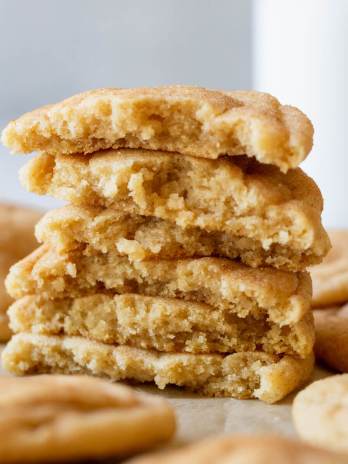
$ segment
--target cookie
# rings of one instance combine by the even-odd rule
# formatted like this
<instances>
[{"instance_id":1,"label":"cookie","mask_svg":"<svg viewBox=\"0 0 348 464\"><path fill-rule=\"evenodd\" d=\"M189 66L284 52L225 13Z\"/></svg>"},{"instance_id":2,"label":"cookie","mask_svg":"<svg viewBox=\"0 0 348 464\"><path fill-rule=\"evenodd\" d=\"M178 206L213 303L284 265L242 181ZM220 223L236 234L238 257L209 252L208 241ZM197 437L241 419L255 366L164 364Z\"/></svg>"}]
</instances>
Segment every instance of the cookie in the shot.
<instances>
[{"instance_id":1,"label":"cookie","mask_svg":"<svg viewBox=\"0 0 348 464\"><path fill-rule=\"evenodd\" d=\"M105 344L79 337L48 336L34 334L22 333L14 336L4 350L2 356L3 368L16 375L24 375L34 373L84 373L103 377L107 376L114 380L134 380L138 382L154 382L161 389L170 384L181 386L208 396L222 396L240 398L257 398L268 403L276 402L301 385L310 377L313 367L313 355L303 359L287 356L277 356L261 352L249 352L226 355L213 354L164 353L121 345L117 346Z\"/></svg>"},{"instance_id":2,"label":"cookie","mask_svg":"<svg viewBox=\"0 0 348 464\"><path fill-rule=\"evenodd\" d=\"M34 226L41 216L41 213L33 209L22 206L9 203L0 203L0 343L8 340L11 334L8 325L8 319L6 313L8 306L11 304L12 300L7 293L4 285L4 281L10 267L17 261L21 259L33 250L37 245L34 235Z\"/></svg>"},{"instance_id":3,"label":"cookie","mask_svg":"<svg viewBox=\"0 0 348 464\"><path fill-rule=\"evenodd\" d=\"M6 281L8 292L15 300L27 295L39 294L46 298L70 298L90 295L102 291L111 291L115 293L132 293L181 299L209 304L217 308L225 309L241 317L250 315L257 317L266 314L269 320L283 325L296 323L310 310L311 296L311 282L308 273L292 273L269 268L253 269L235 261L219 258L206 258L175 260L130 261L117 253L85 253L78 249L66 255L61 255L55 250L43 245L33 253L12 267Z\"/></svg>"},{"instance_id":4,"label":"cookie","mask_svg":"<svg viewBox=\"0 0 348 464\"><path fill-rule=\"evenodd\" d=\"M14 332L30 332L39 334L81 336L108 344L120 344L166 352L217 353L227 353L262 350L268 353L297 355L303 358L309 356L313 349L314 339L313 317L310 311L299 323L283 326L270 322L265 315L257 317L248 316L240 318L225 309L219 309L203 303L196 303L170 298L151 297L133 294L113 295L102 293L75 299L47 300L33 296L25 297L15 302L9 309L10 325Z\"/></svg>"},{"instance_id":5,"label":"cookie","mask_svg":"<svg viewBox=\"0 0 348 464\"><path fill-rule=\"evenodd\" d=\"M322 199L321 194L314 182L299 169L283 174L276 168L259 164L244 158L234 162L223 160L207 160L161 152L129 150L110 151L89 156L71 157L42 155L30 161L21 172L21 179L28 190L40 194L49 194L73 204L88 207L114 208L125 213L154 217L172 222L181 228L197 227L208 232L222 232L251 240L261 246L271 264L288 267L298 271L295 261L320 262L330 248L329 239L321 223ZM245 249L245 253L253 257L253 250ZM290 262L294 254L294 265Z\"/></svg>"},{"instance_id":6,"label":"cookie","mask_svg":"<svg viewBox=\"0 0 348 464\"><path fill-rule=\"evenodd\" d=\"M225 464L229 463L238 464L267 464L271 463L282 464L348 464L348 456L340 453L331 452L323 449L314 447L297 441L278 436L264 435L232 435L230 436L209 438L177 450L134 458L127 463L132 464Z\"/></svg>"},{"instance_id":7,"label":"cookie","mask_svg":"<svg viewBox=\"0 0 348 464\"><path fill-rule=\"evenodd\" d=\"M175 429L175 419L173 411L167 402L159 398L137 392L126 386L112 384L106 381L84 376L43 375L18 379L8 377L0 377L0 420L1 424L0 447L1 463L48 462L60 462L86 458L100 458L108 456L122 456L149 449L160 443L168 440L173 436Z\"/></svg>"},{"instance_id":8,"label":"cookie","mask_svg":"<svg viewBox=\"0 0 348 464\"><path fill-rule=\"evenodd\" d=\"M337 451L348 452L348 374L342 374L333 376L314 382L298 394L295 399L293 405L293 418L295 427L302 439L312 444L326 447Z\"/></svg>"},{"instance_id":9,"label":"cookie","mask_svg":"<svg viewBox=\"0 0 348 464\"><path fill-rule=\"evenodd\" d=\"M74 96L57 104L40 108L9 123L2 133L2 142L14 152L27 153L37 151L58 154L91 153L101 149L126 147L163 150L207 158L217 158L222 155L245 155L252 156L262 163L273 164L286 171L297 166L306 158L312 147L313 128L307 117L296 108L281 105L277 100L269 95L252 91L223 92L188 86L169 86L156 88L112 89L97 89Z\"/></svg>"},{"instance_id":10,"label":"cookie","mask_svg":"<svg viewBox=\"0 0 348 464\"><path fill-rule=\"evenodd\" d=\"M315 349L316 357L330 367L341 372L348 372L348 304L340 308L324 309L314 311L316 338Z\"/></svg>"},{"instance_id":11,"label":"cookie","mask_svg":"<svg viewBox=\"0 0 348 464\"><path fill-rule=\"evenodd\" d=\"M325 307L345 303L348 299L348 229L329 230L329 234L332 244L332 249L321 264L311 268L311 273L313 281L313 307Z\"/></svg>"},{"instance_id":12,"label":"cookie","mask_svg":"<svg viewBox=\"0 0 348 464\"><path fill-rule=\"evenodd\" d=\"M281 269L293 271L303 270L320 257L311 253L310 249L305 252L297 251L285 245L279 244L273 244L267 249L263 249L261 241L236 235L232 233L215 231L210 232L199 227L182 227L168 220L135 214L125 213L109 208L105 209L101 208L81 207L71 205L48 212L36 226L36 236L40 243L48 243L62 253L66 253L78 248L105 253L112 252L116 250L122 255L126 256L132 261L163 258L172 259L215 256L233 259L239 258L242 262L252 267L272 266Z\"/></svg>"}]
</instances>

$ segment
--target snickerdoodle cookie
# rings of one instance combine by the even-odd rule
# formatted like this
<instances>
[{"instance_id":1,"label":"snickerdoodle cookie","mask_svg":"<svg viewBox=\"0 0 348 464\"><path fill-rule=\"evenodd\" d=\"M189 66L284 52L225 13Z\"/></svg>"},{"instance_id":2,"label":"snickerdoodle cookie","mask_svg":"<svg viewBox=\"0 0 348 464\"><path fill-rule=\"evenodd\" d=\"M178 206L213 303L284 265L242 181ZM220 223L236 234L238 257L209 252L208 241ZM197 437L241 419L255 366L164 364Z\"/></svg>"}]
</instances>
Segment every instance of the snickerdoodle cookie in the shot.
<instances>
[{"instance_id":1,"label":"snickerdoodle cookie","mask_svg":"<svg viewBox=\"0 0 348 464\"><path fill-rule=\"evenodd\" d=\"M152 297L133 294L119 295L98 293L94 295L79 298L53 299L46 300L36 296L28 296L16 301L9 309L10 327L15 332L30 332L38 334L80 336L110 344L121 344L167 352L210 353L228 353L260 350L272 354L288 354L305 358L312 352L314 341L314 329L312 312L308 312L299 322L287 325L280 325L269 320L267 315L239 317L227 309L217 308L206 304L170 298Z\"/></svg>"},{"instance_id":2,"label":"snickerdoodle cookie","mask_svg":"<svg viewBox=\"0 0 348 464\"><path fill-rule=\"evenodd\" d=\"M102 149L127 147L178 152L198 157L217 158L222 155L246 155L254 157L261 162L278 166L285 172L305 159L312 148L313 128L307 117L296 108L282 105L270 95L253 91L224 92L186 86L166 86L168 87L124 89L110 88L93 90L74 96L56 104L40 108L9 123L2 135L2 142L13 151L26 153L37 151L58 154L90 153Z\"/></svg>"},{"instance_id":3,"label":"snickerdoodle cookie","mask_svg":"<svg viewBox=\"0 0 348 464\"><path fill-rule=\"evenodd\" d=\"M11 333L8 326L8 320L6 311L12 300L6 291L4 281L10 267L17 261L23 258L34 249L37 244L34 235L34 226L41 216L40 212L33 209L22 206L9 203L0 203L0 342L6 341L9 338Z\"/></svg>"},{"instance_id":4,"label":"snickerdoodle cookie","mask_svg":"<svg viewBox=\"0 0 348 464\"><path fill-rule=\"evenodd\" d=\"M132 459L128 464L241 464L348 464L348 456L318 448L279 436L245 435L233 435L223 437L211 438L174 451L149 455Z\"/></svg>"},{"instance_id":5,"label":"snickerdoodle cookie","mask_svg":"<svg viewBox=\"0 0 348 464\"><path fill-rule=\"evenodd\" d=\"M301 438L312 444L326 447L337 451L348 452L348 374L342 374L329 377L315 382L311 384L297 395L293 404L293 418L295 426Z\"/></svg>"},{"instance_id":6,"label":"snickerdoodle cookie","mask_svg":"<svg viewBox=\"0 0 348 464\"><path fill-rule=\"evenodd\" d=\"M232 238L232 249L236 241L235 251L249 264L258 263L260 252L264 255L265 264L296 271L308 265L320 262L330 248L328 236L321 223L322 196L314 182L299 169L283 174L275 167L262 165L246 158L231 161L202 159L170 153L126 149L95 153L90 156L52 156L45 154L31 160L21 171L21 179L28 190L40 194L50 194L78 206L108 208L130 215L140 215L163 220L175 224L178 230L196 228L211 234L227 234L226 241Z\"/></svg>"},{"instance_id":7,"label":"snickerdoodle cookie","mask_svg":"<svg viewBox=\"0 0 348 464\"><path fill-rule=\"evenodd\" d=\"M332 244L332 248L321 264L311 268L311 273L313 281L313 307L325 307L345 303L348 299L348 229L339 229L335 230L329 230L329 234Z\"/></svg>"},{"instance_id":8,"label":"snickerdoodle cookie","mask_svg":"<svg viewBox=\"0 0 348 464\"><path fill-rule=\"evenodd\" d=\"M107 376L114 380L134 380L138 382L154 382L161 389L170 384L181 386L208 396L222 396L240 398L257 398L268 403L275 403L308 380L313 370L313 355L303 359L297 357L273 355L262 352L246 352L223 355L216 354L166 353L121 345L110 345L80 337L54 336L21 333L13 336L3 352L2 359L4 368L15 375L24 375L34 373L85 373L103 377Z\"/></svg>"},{"instance_id":9,"label":"snickerdoodle cookie","mask_svg":"<svg viewBox=\"0 0 348 464\"><path fill-rule=\"evenodd\" d=\"M341 372L348 372L348 305L344 305L346 306L327 309L314 310L315 327L316 335L315 352L316 356L328 366Z\"/></svg>"},{"instance_id":10,"label":"snickerdoodle cookie","mask_svg":"<svg viewBox=\"0 0 348 464\"><path fill-rule=\"evenodd\" d=\"M251 268L235 261L221 258L205 258L174 260L131 261L115 252L105 254L98 252L85 253L79 249L63 255L44 244L30 255L12 267L6 281L7 289L12 297L18 299L28 295L38 294L45 298L71 298L90 295L100 292L131 293L180 299L208 304L228 311L241 317L249 315L257 317L266 315L268 319L281 325L293 324L301 320L310 311L311 295L311 280L306 272L296 273L283 271L271 268Z\"/></svg>"}]
</instances>

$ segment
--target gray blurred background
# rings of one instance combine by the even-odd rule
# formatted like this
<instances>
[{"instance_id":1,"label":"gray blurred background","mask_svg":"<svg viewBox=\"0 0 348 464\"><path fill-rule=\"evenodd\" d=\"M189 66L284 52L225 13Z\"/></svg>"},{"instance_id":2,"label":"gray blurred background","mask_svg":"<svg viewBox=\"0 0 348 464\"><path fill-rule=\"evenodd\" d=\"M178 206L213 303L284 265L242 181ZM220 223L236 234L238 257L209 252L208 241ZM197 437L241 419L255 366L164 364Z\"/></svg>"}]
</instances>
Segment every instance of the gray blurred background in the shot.
<instances>
[{"instance_id":1,"label":"gray blurred background","mask_svg":"<svg viewBox=\"0 0 348 464\"><path fill-rule=\"evenodd\" d=\"M313 175L323 189L327 204L325 220L328 225L348 225L347 202L342 200L348 189L345 177L348 168L342 114L348 107L347 94L333 85L339 76L346 87L347 65L343 48L348 35L335 32L347 29L348 1L344 0L30 0L0 0L0 124L2 128L8 120L41 105L54 102L78 92L93 88L110 86L125 87L180 83L225 89L244 89L253 88L274 92L283 102L301 106L313 119L320 135L310 161L305 163L305 169ZM47 208L57 205L57 201L32 195L22 189L17 179L18 168L30 157L9 155L6 149L0 147L0 199L8 199ZM335 114L336 105L342 107L339 114ZM332 24L331 30L327 23L329 16ZM329 11L336 12L331 19Z\"/></svg>"}]
</instances>

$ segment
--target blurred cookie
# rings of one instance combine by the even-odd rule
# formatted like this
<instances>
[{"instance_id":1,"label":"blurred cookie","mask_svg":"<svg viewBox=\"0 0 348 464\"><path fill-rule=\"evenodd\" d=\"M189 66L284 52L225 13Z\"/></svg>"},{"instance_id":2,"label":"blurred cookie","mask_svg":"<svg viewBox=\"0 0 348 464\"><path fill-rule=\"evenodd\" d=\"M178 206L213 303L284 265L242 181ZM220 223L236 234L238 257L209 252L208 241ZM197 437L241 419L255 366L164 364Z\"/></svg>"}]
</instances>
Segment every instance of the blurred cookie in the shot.
<instances>
[{"instance_id":1,"label":"blurred cookie","mask_svg":"<svg viewBox=\"0 0 348 464\"><path fill-rule=\"evenodd\" d=\"M0 342L5 341L9 338L11 333L8 327L8 319L6 313L8 307L13 301L7 293L4 285L4 281L9 271L10 266L30 253L37 245L34 235L34 229L35 225L39 220L42 214L36 210L18 205L7 203L0 203Z\"/></svg>"},{"instance_id":2,"label":"blurred cookie","mask_svg":"<svg viewBox=\"0 0 348 464\"><path fill-rule=\"evenodd\" d=\"M137 392L126 386L112 384L103 380L80 376L44 376L21 378L0 377L0 449L1 463L56 462L86 458L127 455L150 448L171 438L175 430L175 422L174 413L169 405L162 399Z\"/></svg>"},{"instance_id":3,"label":"blurred cookie","mask_svg":"<svg viewBox=\"0 0 348 464\"><path fill-rule=\"evenodd\" d=\"M339 229L329 231L329 236L332 244L332 248L321 264L315 266L311 268L311 272L313 283L313 307L325 307L345 303L348 299L348 229Z\"/></svg>"},{"instance_id":4,"label":"blurred cookie","mask_svg":"<svg viewBox=\"0 0 348 464\"><path fill-rule=\"evenodd\" d=\"M254 91L240 91L224 92L189 86L163 86L165 87L123 89L111 88L97 89L79 94L53 105L48 105L23 115L15 121L11 121L3 131L2 142L14 152L26 153L40 151L55 154L85 154L108 148L141 148L182 153L198 157L217 158L222 155L245 155L252 156L262 163L273 164L286 171L297 166L306 158L312 147L313 127L308 118L296 108L282 105L271 95Z\"/></svg>"},{"instance_id":5,"label":"blurred cookie","mask_svg":"<svg viewBox=\"0 0 348 464\"><path fill-rule=\"evenodd\" d=\"M348 464L348 456L317 448L311 446L297 441L291 440L278 436L259 436L233 435L231 436L221 437L209 439L196 443L178 450L136 458L130 461L129 464L241 464Z\"/></svg>"},{"instance_id":6,"label":"blurred cookie","mask_svg":"<svg viewBox=\"0 0 348 464\"><path fill-rule=\"evenodd\" d=\"M316 337L315 348L316 357L332 368L342 372L348 372L348 304L344 306L336 308L315 310L314 313Z\"/></svg>"},{"instance_id":7,"label":"blurred cookie","mask_svg":"<svg viewBox=\"0 0 348 464\"><path fill-rule=\"evenodd\" d=\"M228 234L225 241L231 241L231 248L236 242L235 257L241 257L247 265L268 265L295 271L320 262L327 253L330 247L328 236L321 223L321 214L323 203L320 191L312 179L299 169L294 169L283 175L276 167L263 165L246 158L235 160L210 160L166 152L121 149L98 152L90 156L53 156L44 154L32 159L20 172L20 180L29 191L42 195L48 194L73 204L87 208L94 206L118 211L132 216L136 214L152 220L163 220L162 224L175 224L179 230L196 227L207 233ZM66 212L49 213L51 218L58 218L57 227L63 230ZM130 235L136 224L127 227L125 223L122 230ZM131 244L123 240L120 249L125 252ZM93 230L89 230L89 241L94 241ZM157 230L157 235L165 233L167 229ZM114 250L119 237L115 235ZM99 221L98 215L92 227ZM260 262L260 253L265 259ZM107 218L104 213L100 220ZM85 220L80 213L80 221Z\"/></svg>"},{"instance_id":8,"label":"blurred cookie","mask_svg":"<svg viewBox=\"0 0 348 464\"><path fill-rule=\"evenodd\" d=\"M323 446L337 451L348 452L348 374L343 374L326 378L313 383L297 394L293 404L293 418L295 427L301 438L306 441L314 445Z\"/></svg>"}]
</instances>

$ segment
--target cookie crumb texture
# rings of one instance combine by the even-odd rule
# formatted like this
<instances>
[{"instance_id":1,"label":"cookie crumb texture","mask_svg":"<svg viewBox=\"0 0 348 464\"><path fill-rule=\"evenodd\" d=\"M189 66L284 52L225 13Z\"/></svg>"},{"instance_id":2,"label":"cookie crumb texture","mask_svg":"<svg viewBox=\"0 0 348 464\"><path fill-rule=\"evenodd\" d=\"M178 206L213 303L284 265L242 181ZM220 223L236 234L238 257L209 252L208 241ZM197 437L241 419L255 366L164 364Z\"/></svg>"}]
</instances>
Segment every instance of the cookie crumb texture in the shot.
<instances>
[{"instance_id":1,"label":"cookie crumb texture","mask_svg":"<svg viewBox=\"0 0 348 464\"><path fill-rule=\"evenodd\" d=\"M0 421L1 425L0 448L1 463L46 462L62 462L86 458L98 458L129 455L155 447L159 443L169 440L173 436L175 429L175 419L173 410L164 400L137 392L125 386L112 384L104 380L81 376L40 375L32 377L20 378L1 377L0 386Z\"/></svg>"},{"instance_id":2,"label":"cookie crumb texture","mask_svg":"<svg viewBox=\"0 0 348 464\"><path fill-rule=\"evenodd\" d=\"M62 256L56 251L43 245L26 258L12 267L6 281L7 289L12 297L17 299L29 295L39 294L48 299L86 296L105 291L116 293L132 293L170 298L174 298L203 303L229 311L241 317L252 315L256 317L267 314L270 321L285 325L299 322L310 310L311 294L311 281L308 273L292 273L269 268L254 269L234 261L220 258L206 258L179 260L159 260L131 262L117 253L98 253L85 255L80 249Z\"/></svg>"},{"instance_id":3,"label":"cookie crumb texture","mask_svg":"<svg viewBox=\"0 0 348 464\"><path fill-rule=\"evenodd\" d=\"M313 128L307 117L296 108L282 105L270 95L252 91L223 92L188 86L167 86L169 87L126 89L97 89L74 96L57 104L42 107L11 122L3 131L2 142L14 152L28 153L38 151L57 154L91 153L101 149L126 147L170 151L198 157L217 158L222 155L249 155L263 163L276 165L284 171L297 166L304 160L312 148Z\"/></svg>"},{"instance_id":4,"label":"cookie crumb texture","mask_svg":"<svg viewBox=\"0 0 348 464\"><path fill-rule=\"evenodd\" d=\"M101 377L108 377L114 380L134 380L140 382L155 382L158 387L162 389L169 384L181 386L208 396L223 396L239 398L257 398L268 403L275 403L304 383L312 373L313 365L312 355L303 360L288 356L281 357L259 352L238 353L225 356L217 354L167 354L125 346L112 346L79 337L57 337L22 333L14 336L4 350L2 358L4 368L13 374L22 375L41 373L90 374Z\"/></svg>"},{"instance_id":5,"label":"cookie crumb texture","mask_svg":"<svg viewBox=\"0 0 348 464\"><path fill-rule=\"evenodd\" d=\"M203 303L196 303L175 299L129 294L119 295L97 294L75 299L45 300L39 297L30 296L20 299L10 307L9 312L11 327L14 332L31 332L36 334L81 336L108 344L127 345L145 349L153 349L165 352L212 353L227 353L251 351L262 351L273 354L288 354L305 358L312 352L314 341L314 329L313 318L310 311L298 324L280 326L268 320L266 315L258 317L247 316L242 319L226 310L218 309Z\"/></svg>"},{"instance_id":6,"label":"cookie crumb texture","mask_svg":"<svg viewBox=\"0 0 348 464\"><path fill-rule=\"evenodd\" d=\"M228 234L222 252L227 248L226 243L233 235L237 244L236 250L248 264L257 264L258 254L264 255L266 264L295 270L320 262L329 249L329 239L321 223L322 199L321 194L314 182L299 169L283 174L276 168L262 165L242 157L234 162L223 160L215 161L182 156L172 153L125 150L98 153L92 156L60 157L42 155L30 161L21 171L21 181L29 191L44 195L48 194L83 207L113 208L126 214L145 216L165 220L176 225L178 230L196 228L211 234Z\"/></svg>"},{"instance_id":7,"label":"cookie crumb texture","mask_svg":"<svg viewBox=\"0 0 348 464\"><path fill-rule=\"evenodd\" d=\"M311 384L299 393L296 397L293 404L293 417L295 428L302 439L314 445L323 446L338 451L348 453L348 374L341 374L322 379Z\"/></svg>"}]
</instances>

